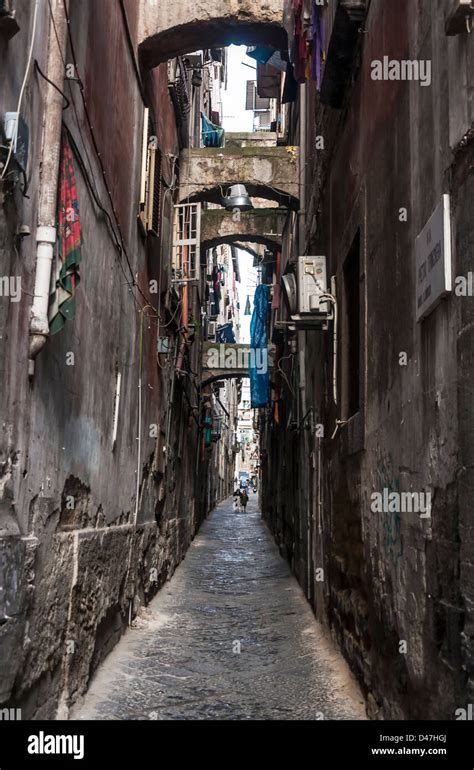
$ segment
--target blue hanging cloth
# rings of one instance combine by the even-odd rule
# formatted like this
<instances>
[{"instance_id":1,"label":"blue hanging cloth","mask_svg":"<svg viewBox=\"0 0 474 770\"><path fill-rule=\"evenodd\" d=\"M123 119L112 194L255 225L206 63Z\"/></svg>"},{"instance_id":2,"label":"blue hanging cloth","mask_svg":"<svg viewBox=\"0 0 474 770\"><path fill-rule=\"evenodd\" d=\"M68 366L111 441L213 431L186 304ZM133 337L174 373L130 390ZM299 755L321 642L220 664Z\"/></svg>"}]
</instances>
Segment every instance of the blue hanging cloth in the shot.
<instances>
[{"instance_id":1,"label":"blue hanging cloth","mask_svg":"<svg viewBox=\"0 0 474 770\"><path fill-rule=\"evenodd\" d=\"M217 333L217 341L220 343L226 343L235 344L236 342L235 335L231 323L228 323L218 328Z\"/></svg>"},{"instance_id":2,"label":"blue hanging cloth","mask_svg":"<svg viewBox=\"0 0 474 770\"><path fill-rule=\"evenodd\" d=\"M247 47L247 56L253 59L262 64L266 64L269 60L275 53L275 49L270 47L262 46Z\"/></svg>"},{"instance_id":3,"label":"blue hanging cloth","mask_svg":"<svg viewBox=\"0 0 474 770\"><path fill-rule=\"evenodd\" d=\"M258 408L267 406L270 402L269 385L268 357L267 319L269 307L270 286L262 284L257 286L254 299L254 311L252 316L250 328L251 340L251 351L249 375L250 379L251 403L251 408Z\"/></svg>"},{"instance_id":4,"label":"blue hanging cloth","mask_svg":"<svg viewBox=\"0 0 474 770\"><path fill-rule=\"evenodd\" d=\"M220 147L224 146L225 136L225 132L223 128L214 124L208 119L204 113L201 113L202 123L202 139L205 147Z\"/></svg>"}]
</instances>

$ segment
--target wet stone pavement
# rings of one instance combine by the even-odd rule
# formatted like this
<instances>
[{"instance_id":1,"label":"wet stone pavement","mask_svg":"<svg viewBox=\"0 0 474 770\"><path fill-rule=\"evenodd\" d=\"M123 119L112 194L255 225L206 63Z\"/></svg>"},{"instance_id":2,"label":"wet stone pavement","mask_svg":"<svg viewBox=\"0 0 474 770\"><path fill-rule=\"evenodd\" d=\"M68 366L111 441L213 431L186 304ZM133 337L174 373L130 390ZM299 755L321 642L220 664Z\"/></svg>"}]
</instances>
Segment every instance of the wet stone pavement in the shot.
<instances>
[{"instance_id":1,"label":"wet stone pavement","mask_svg":"<svg viewBox=\"0 0 474 770\"><path fill-rule=\"evenodd\" d=\"M252 495L246 514L234 513L231 499L218 506L203 524L186 557L171 579L142 613L137 627L129 630L99 669L86 696L70 715L72 719L158 720L169 719L365 719L365 707L361 693L341 655L316 620L299 586L279 552L257 509L256 495Z\"/></svg>"}]
</instances>

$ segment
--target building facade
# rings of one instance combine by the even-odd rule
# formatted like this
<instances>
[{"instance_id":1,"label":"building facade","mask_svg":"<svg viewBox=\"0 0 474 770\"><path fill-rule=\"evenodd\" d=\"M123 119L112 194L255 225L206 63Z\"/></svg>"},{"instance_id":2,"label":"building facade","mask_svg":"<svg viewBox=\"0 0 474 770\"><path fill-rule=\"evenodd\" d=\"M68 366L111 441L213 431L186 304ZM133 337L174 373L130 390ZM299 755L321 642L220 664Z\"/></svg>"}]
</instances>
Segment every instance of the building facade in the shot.
<instances>
[{"instance_id":1,"label":"building facade","mask_svg":"<svg viewBox=\"0 0 474 770\"><path fill-rule=\"evenodd\" d=\"M365 690L370 718L450 718L474 699L473 610L473 289L473 38L459 0L281 0L204 3L95 0L8 0L0 15L0 102L2 125L0 148L0 368L2 380L0 459L0 684L0 703L35 718L66 717L99 665L143 606L173 573L209 509L231 492L241 462L258 471L263 515L320 620L329 627ZM265 345L272 350L268 402L252 415L237 366L211 373L203 364L207 345L235 345L241 340L235 247L251 248L269 303ZM226 46L234 41L260 48L247 106L257 114L259 132L224 137L221 88L226 83ZM230 187L244 184L255 209L236 214L225 202Z\"/></svg>"},{"instance_id":2,"label":"building facade","mask_svg":"<svg viewBox=\"0 0 474 770\"><path fill-rule=\"evenodd\" d=\"M225 51L209 49L171 59L144 71L137 59L143 4L126 1L52 3L15 0L0 16L0 107L3 131L0 153L0 258L2 279L0 361L2 384L0 470L1 680L0 702L20 706L24 718L66 717L70 706L85 689L93 673L140 609L172 574L210 507L229 492L234 472L229 469L216 485L212 468L232 465L233 431L205 447L200 377L201 349L205 331L201 322L202 297L207 285L206 267L197 256L196 273L184 286L176 272L178 158L182 149L202 146L201 113L216 123L220 113L220 89L225 77ZM50 264L51 298L45 272ZM11 153L12 125L17 141ZM15 130L15 113L22 115Z\"/></svg>"},{"instance_id":3,"label":"building facade","mask_svg":"<svg viewBox=\"0 0 474 770\"><path fill-rule=\"evenodd\" d=\"M474 228L473 127L473 40L455 2L371 2L287 3L286 21L299 98L289 108L290 144L301 143L302 187L299 222L289 219L283 244L282 275L293 274L300 255L325 255L330 289L337 300L337 335L330 320L328 328L284 330L290 314L285 305L272 316L273 335L279 346L279 364L273 379L273 404L261 414L263 505L266 519L320 619L327 623L364 687L372 718L455 718L455 711L472 701L474 691L472 545L474 515L472 465L473 450L473 298L464 290L472 267ZM430 509L402 508L407 499L430 500ZM447 268L452 271L451 291L445 283ZM426 286L426 270L433 271L431 285Z\"/></svg>"}]
</instances>

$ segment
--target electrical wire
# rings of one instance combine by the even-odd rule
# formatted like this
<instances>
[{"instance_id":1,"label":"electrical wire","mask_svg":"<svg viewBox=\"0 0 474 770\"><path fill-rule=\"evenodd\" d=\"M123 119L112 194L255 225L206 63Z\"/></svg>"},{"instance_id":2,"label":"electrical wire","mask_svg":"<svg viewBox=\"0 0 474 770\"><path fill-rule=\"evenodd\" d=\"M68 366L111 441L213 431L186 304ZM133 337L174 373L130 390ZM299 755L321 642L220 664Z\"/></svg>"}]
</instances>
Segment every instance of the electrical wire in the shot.
<instances>
[{"instance_id":1,"label":"electrical wire","mask_svg":"<svg viewBox=\"0 0 474 770\"><path fill-rule=\"evenodd\" d=\"M109 213L102 204L93 178L94 176L93 165L87 150L87 146L82 133L79 116L74 98L71 79L67 79L70 91L71 101L79 134L81 138L84 151L86 157L89 165L89 171L86 169L84 161L70 129L65 124L65 129L68 135L72 150L79 165L84 179L91 195L97 206L104 215L110 229L116 250L119 256L118 264L123 273L135 304L136 308L141 309L132 289L133 285L127 277L121 259L122 253L122 249L116 233ZM51 0L48 0L48 5L57 43L64 69L66 72L66 61L61 46L54 16L51 5Z\"/></svg>"},{"instance_id":2,"label":"electrical wire","mask_svg":"<svg viewBox=\"0 0 474 770\"><path fill-rule=\"evenodd\" d=\"M35 4L32 27L31 39L26 67L20 92L16 111L17 115L13 136L10 143L9 151L5 165L0 176L0 180L4 179L9 166L18 135L18 131L21 107L23 96L27 81L31 64L36 34L38 12L39 6L39 0L35 0Z\"/></svg>"},{"instance_id":3,"label":"electrical wire","mask_svg":"<svg viewBox=\"0 0 474 770\"><path fill-rule=\"evenodd\" d=\"M46 76L42 71L36 58L34 61L35 69L46 82L47 82L62 96L66 103L63 107L63 111L70 107L70 101L63 91Z\"/></svg>"},{"instance_id":4,"label":"electrical wire","mask_svg":"<svg viewBox=\"0 0 474 770\"><path fill-rule=\"evenodd\" d=\"M28 198L27 192L29 188L29 185L25 169L19 164L17 164L20 171L23 177L23 188L21 191L23 197ZM9 178L10 176L14 176L17 172L16 170L11 170L5 175L5 180ZM7 146L0 145L0 148L8 150Z\"/></svg>"},{"instance_id":5,"label":"electrical wire","mask_svg":"<svg viewBox=\"0 0 474 770\"><path fill-rule=\"evenodd\" d=\"M71 78L67 78L70 93L71 101L78 130L78 132L81 138L84 152L88 162L90 174L92 178L94 175L93 165L90 158L87 147L82 134L80 121L74 97L72 84L76 81ZM51 5L51 0L48 0L49 9L58 46L65 73L67 68L65 58L62 50L54 17ZM98 196L97 192L96 190L97 198Z\"/></svg>"},{"instance_id":6,"label":"electrical wire","mask_svg":"<svg viewBox=\"0 0 474 770\"><path fill-rule=\"evenodd\" d=\"M177 306L174 312L171 317L170 321L164 324L161 321L161 317L159 317L159 328L166 328L170 326L175 320L179 310L182 304L182 299L180 299L177 304Z\"/></svg>"},{"instance_id":7,"label":"electrical wire","mask_svg":"<svg viewBox=\"0 0 474 770\"><path fill-rule=\"evenodd\" d=\"M280 367L280 363L291 358L292 363L290 375L291 379L293 376L294 354L289 355L284 357L278 360L277 365L278 370L283 376L293 397L295 397L295 393L286 374L282 368Z\"/></svg>"},{"instance_id":8,"label":"electrical wire","mask_svg":"<svg viewBox=\"0 0 474 770\"><path fill-rule=\"evenodd\" d=\"M106 171L102 159L101 153L97 143L85 95L85 87L79 72L74 44L72 37L70 19L65 0L62 0L67 24L67 30L73 62L81 96L85 116L88 126L94 150L99 164L108 198L111 206L112 212L117 230L121 248L121 254L125 257L130 273L133 286L136 286L138 291L148 305L149 299L141 288L134 274L122 232L121 226L109 186Z\"/></svg>"},{"instance_id":9,"label":"electrical wire","mask_svg":"<svg viewBox=\"0 0 474 770\"><path fill-rule=\"evenodd\" d=\"M78 164L87 187L96 205L105 217L111 233L115 249L120 257L121 253L121 247L113 227L112 221L109 213L103 205L92 182L76 143L69 129L65 126L66 131L69 139L74 156ZM121 258L118 263L123 273L125 278L137 310L142 310L132 290L133 287L126 273Z\"/></svg>"},{"instance_id":10,"label":"electrical wire","mask_svg":"<svg viewBox=\"0 0 474 770\"><path fill-rule=\"evenodd\" d=\"M333 321L333 397L336 408L338 403L337 384L337 346L338 340L337 335L338 313L338 307L336 298L328 292L326 292L321 294L319 298L321 302L329 302L333 304L333 312L334 316Z\"/></svg>"}]
</instances>

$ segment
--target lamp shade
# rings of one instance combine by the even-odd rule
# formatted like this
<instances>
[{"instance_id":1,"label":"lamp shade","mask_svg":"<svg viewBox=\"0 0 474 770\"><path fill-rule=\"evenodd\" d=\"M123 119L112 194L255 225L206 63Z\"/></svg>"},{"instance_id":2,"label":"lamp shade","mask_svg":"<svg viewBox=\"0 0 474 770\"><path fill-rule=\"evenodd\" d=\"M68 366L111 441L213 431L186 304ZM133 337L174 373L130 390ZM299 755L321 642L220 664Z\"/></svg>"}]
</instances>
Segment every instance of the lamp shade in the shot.
<instances>
[{"instance_id":1,"label":"lamp shade","mask_svg":"<svg viewBox=\"0 0 474 770\"><path fill-rule=\"evenodd\" d=\"M223 200L226 210L231 210L238 209L242 211L247 211L253 209L253 205L247 191L245 185L237 184L229 187L226 195Z\"/></svg>"}]
</instances>

